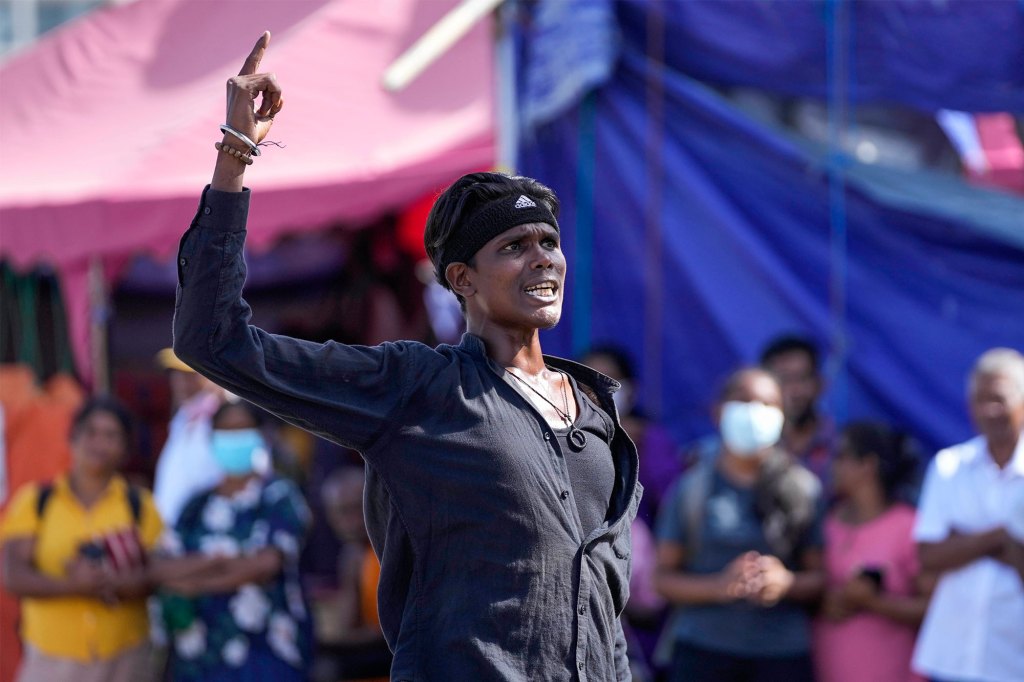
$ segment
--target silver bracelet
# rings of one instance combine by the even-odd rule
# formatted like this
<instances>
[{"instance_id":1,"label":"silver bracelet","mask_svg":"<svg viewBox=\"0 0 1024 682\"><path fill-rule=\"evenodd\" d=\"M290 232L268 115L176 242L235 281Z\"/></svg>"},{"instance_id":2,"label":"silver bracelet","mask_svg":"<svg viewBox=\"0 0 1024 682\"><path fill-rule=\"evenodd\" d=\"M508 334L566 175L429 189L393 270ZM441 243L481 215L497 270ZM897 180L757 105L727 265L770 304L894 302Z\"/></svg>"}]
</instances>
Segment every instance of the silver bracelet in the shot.
<instances>
[{"instance_id":1,"label":"silver bracelet","mask_svg":"<svg viewBox=\"0 0 1024 682\"><path fill-rule=\"evenodd\" d=\"M260 156L261 152L256 144L252 140L242 133L236 130L227 124L223 124L219 127L222 133L233 135L249 147L249 151L252 156Z\"/></svg>"}]
</instances>

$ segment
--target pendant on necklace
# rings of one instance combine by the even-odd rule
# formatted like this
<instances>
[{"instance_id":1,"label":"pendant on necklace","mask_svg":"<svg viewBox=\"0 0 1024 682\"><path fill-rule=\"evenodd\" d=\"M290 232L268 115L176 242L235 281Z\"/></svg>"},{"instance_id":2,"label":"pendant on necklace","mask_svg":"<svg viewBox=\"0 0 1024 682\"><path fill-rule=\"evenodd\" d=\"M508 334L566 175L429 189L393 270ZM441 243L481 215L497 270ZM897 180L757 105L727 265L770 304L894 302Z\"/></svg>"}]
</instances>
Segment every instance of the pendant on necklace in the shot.
<instances>
[{"instance_id":1,"label":"pendant on necklace","mask_svg":"<svg viewBox=\"0 0 1024 682\"><path fill-rule=\"evenodd\" d=\"M573 424L570 424L567 436L567 441L571 449L576 452L582 451L586 445L587 441L587 438L585 433Z\"/></svg>"}]
</instances>

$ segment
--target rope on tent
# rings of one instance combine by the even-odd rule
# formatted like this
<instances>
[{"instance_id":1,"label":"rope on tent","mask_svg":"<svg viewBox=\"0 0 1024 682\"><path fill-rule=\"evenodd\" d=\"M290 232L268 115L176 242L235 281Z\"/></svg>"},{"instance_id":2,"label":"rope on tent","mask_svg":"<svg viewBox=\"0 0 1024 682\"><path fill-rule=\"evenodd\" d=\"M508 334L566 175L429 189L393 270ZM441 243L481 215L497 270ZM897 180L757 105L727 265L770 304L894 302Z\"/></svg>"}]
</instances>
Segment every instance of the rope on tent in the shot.
<instances>
[{"instance_id":1,"label":"rope on tent","mask_svg":"<svg viewBox=\"0 0 1024 682\"><path fill-rule=\"evenodd\" d=\"M852 78L852 68L849 60L850 20L850 3L843 0L827 0L825 7L827 28L826 37L828 112L828 166L830 233L830 356L827 374L830 378L831 390L832 416L840 423L846 422L849 413L848 396L848 336L847 313L848 244L845 180L847 160L841 144L847 119L849 82Z\"/></svg>"}]
</instances>

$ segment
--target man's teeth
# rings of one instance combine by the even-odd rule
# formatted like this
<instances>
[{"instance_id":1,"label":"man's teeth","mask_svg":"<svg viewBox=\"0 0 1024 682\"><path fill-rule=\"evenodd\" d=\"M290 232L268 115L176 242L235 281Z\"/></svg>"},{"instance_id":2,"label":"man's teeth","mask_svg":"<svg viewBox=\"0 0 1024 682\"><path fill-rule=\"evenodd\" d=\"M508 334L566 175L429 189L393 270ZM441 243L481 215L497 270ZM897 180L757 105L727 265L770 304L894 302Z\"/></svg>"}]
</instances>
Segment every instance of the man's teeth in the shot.
<instances>
[{"instance_id":1,"label":"man's teeth","mask_svg":"<svg viewBox=\"0 0 1024 682\"><path fill-rule=\"evenodd\" d=\"M548 286L544 287L533 287L526 290L528 294L544 296L554 296L555 291L554 287Z\"/></svg>"}]
</instances>

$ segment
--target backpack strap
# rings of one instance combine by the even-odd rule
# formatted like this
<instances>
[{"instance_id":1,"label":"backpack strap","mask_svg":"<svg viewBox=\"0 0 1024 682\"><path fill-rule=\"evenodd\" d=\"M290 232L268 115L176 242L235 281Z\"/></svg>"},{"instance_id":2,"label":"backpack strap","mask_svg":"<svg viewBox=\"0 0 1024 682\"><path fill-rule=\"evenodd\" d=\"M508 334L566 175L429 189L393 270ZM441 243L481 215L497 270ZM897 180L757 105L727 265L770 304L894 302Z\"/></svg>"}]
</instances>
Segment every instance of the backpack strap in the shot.
<instances>
[{"instance_id":1,"label":"backpack strap","mask_svg":"<svg viewBox=\"0 0 1024 682\"><path fill-rule=\"evenodd\" d=\"M133 523L136 527L140 524L142 509L142 504L140 491L138 487L128 483L126 495L131 514Z\"/></svg>"},{"instance_id":2,"label":"backpack strap","mask_svg":"<svg viewBox=\"0 0 1024 682\"><path fill-rule=\"evenodd\" d=\"M687 560L692 562L694 558L700 550L702 530L706 504L711 492L713 469L713 462L702 460L694 464L690 470L685 473L681 483L682 503L679 512L682 516L682 521L687 531Z\"/></svg>"},{"instance_id":3,"label":"backpack strap","mask_svg":"<svg viewBox=\"0 0 1024 682\"><path fill-rule=\"evenodd\" d=\"M45 510L54 490L53 482L47 482L40 485L37 496L36 503L36 514L37 520L42 520Z\"/></svg>"},{"instance_id":4,"label":"backpack strap","mask_svg":"<svg viewBox=\"0 0 1024 682\"><path fill-rule=\"evenodd\" d=\"M686 561L691 562L700 550L703 520L705 515L705 508L712 489L714 466L714 460L702 457L695 462L683 475L679 482L682 502L678 511L682 523L686 530ZM675 607L663 627L651 658L657 665L665 667L670 665L674 654L675 642L675 631L682 616L683 608Z\"/></svg>"}]
</instances>

